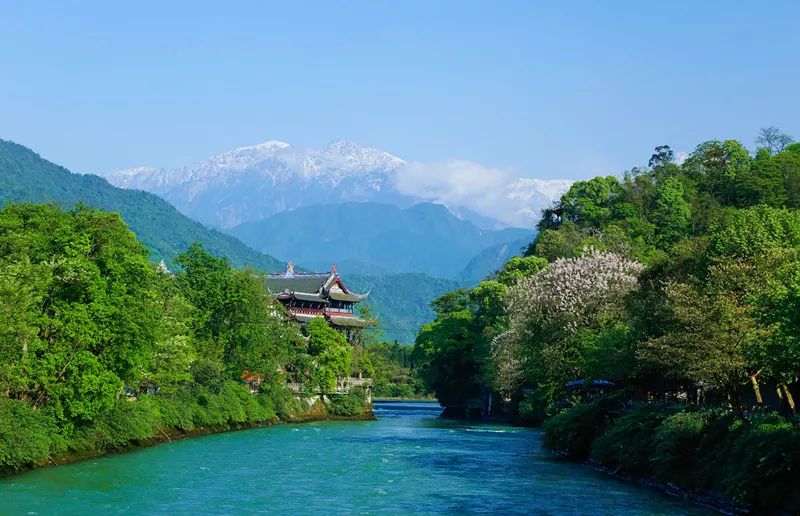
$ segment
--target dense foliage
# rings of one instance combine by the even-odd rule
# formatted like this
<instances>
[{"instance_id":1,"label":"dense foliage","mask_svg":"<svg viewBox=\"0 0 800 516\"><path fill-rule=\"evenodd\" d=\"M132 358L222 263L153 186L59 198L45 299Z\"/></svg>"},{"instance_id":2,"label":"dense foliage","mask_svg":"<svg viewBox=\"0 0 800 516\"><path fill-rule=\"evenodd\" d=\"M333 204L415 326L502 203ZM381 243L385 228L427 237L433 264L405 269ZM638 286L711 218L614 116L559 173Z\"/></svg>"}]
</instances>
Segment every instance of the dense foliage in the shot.
<instances>
[{"instance_id":1,"label":"dense foliage","mask_svg":"<svg viewBox=\"0 0 800 516\"><path fill-rule=\"evenodd\" d=\"M508 397L526 390L543 414L555 412L566 395L565 384L572 380L607 380L659 396L679 391L738 410L764 403L763 384L776 387L787 409L793 409L792 389L800 368L795 296L800 244L800 144L787 144L787 137L769 128L758 141L771 142L751 156L741 143L732 140L703 142L679 165L668 146L657 147L646 168L629 170L620 178L609 176L576 182L554 206L544 212L537 237L528 248L527 257L509 260L506 269L523 260L536 260L537 266L517 273L515 279L507 281L505 269L472 291L454 291L436 300L437 321L423 328L417 339L419 351L428 355L422 375L445 401L455 392L468 399L486 388Z\"/></svg>"},{"instance_id":2,"label":"dense foliage","mask_svg":"<svg viewBox=\"0 0 800 516\"><path fill-rule=\"evenodd\" d=\"M693 406L637 403L625 409L618 396L600 398L591 403L581 404L557 414L545 423L546 445L580 459L590 458L613 471L679 486L701 493L718 493L740 503L750 506L756 513L767 513L780 509L794 513L800 511L800 497L794 487L800 479L800 473L795 466L800 460L800 427L773 413L756 413L744 419L725 411L701 409Z\"/></svg>"},{"instance_id":3,"label":"dense foliage","mask_svg":"<svg viewBox=\"0 0 800 516\"><path fill-rule=\"evenodd\" d=\"M430 393L425 387L419 375L419 369L414 359L414 346L403 345L396 343L377 342L366 345L366 352L372 366L373 390L374 395L379 398L421 399L430 397Z\"/></svg>"},{"instance_id":4,"label":"dense foliage","mask_svg":"<svg viewBox=\"0 0 800 516\"><path fill-rule=\"evenodd\" d=\"M546 265L546 261L537 257L515 257L510 260L495 278L482 282L473 289L463 289L450 292L435 300L432 305L437 320L422 327L415 345L414 359L419 366L421 376L428 388L446 405L462 405L479 395L486 386L500 385L505 365L497 363L499 356L491 352L492 341L507 329L509 322L504 303L509 287L525 276L537 271Z\"/></svg>"},{"instance_id":5,"label":"dense foliage","mask_svg":"<svg viewBox=\"0 0 800 516\"><path fill-rule=\"evenodd\" d=\"M15 469L63 455L102 452L163 435L168 431L187 431L208 427L221 429L276 420L276 416L289 417L299 408L285 387L286 381L303 382L310 390L328 392L339 377L352 374L353 350L336 331L323 322L309 325L307 337L285 317L279 304L274 303L259 274L249 269L239 270L195 244L175 259L182 269L174 275L148 261L148 251L117 215L80 206L69 212L52 205L11 205L0 210L0 470ZM261 390L257 397L249 389Z\"/></svg>"},{"instance_id":6,"label":"dense foliage","mask_svg":"<svg viewBox=\"0 0 800 516\"><path fill-rule=\"evenodd\" d=\"M754 155L735 140L703 142L680 164L668 146L657 147L646 168L635 168L618 177L599 177L575 183L543 216L525 258L512 260L492 278L473 290L449 292L433 303L437 320L423 328L417 339L422 377L443 403L485 410L487 398L502 401L502 408L521 420L539 422L548 418L548 444L580 457L592 455L612 465L618 463L631 472L676 482L700 466L694 452L715 455L708 462L733 473L734 463L710 441L703 441L705 430L713 427L720 447L727 446L752 476L729 486L690 478L687 487L742 492L744 499L762 504L767 483L776 485L775 494L792 484L773 478L797 451L786 443L799 432L787 418L751 415L772 409L794 418L800 368L800 290L800 146L774 128L763 130ZM700 412L643 408L619 418L604 405L608 401L590 402L602 390L623 389L627 400L676 401L704 409ZM519 270L513 280L502 280L518 260L531 260L532 267ZM714 426L717 418L733 418L727 431ZM745 451L745 441L754 446L755 435L762 439L754 450Z\"/></svg>"}]
</instances>

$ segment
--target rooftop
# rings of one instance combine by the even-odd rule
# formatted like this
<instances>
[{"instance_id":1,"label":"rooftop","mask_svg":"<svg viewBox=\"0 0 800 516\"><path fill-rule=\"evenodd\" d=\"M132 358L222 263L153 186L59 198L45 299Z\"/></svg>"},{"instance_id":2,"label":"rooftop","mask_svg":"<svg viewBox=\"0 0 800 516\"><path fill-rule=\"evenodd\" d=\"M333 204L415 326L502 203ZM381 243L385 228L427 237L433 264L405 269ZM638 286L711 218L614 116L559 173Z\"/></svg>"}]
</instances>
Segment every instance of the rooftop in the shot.
<instances>
[{"instance_id":1,"label":"rooftop","mask_svg":"<svg viewBox=\"0 0 800 516\"><path fill-rule=\"evenodd\" d=\"M341 281L334 265L330 272L300 273L295 272L293 264L289 261L285 273L266 275L266 285L271 292L277 295L283 293L293 293L299 300L313 300L304 298L303 294L310 295L320 294L320 297L328 297L338 301L359 302L367 298L367 295L354 294L346 288ZM296 293L301 294L299 298Z\"/></svg>"}]
</instances>

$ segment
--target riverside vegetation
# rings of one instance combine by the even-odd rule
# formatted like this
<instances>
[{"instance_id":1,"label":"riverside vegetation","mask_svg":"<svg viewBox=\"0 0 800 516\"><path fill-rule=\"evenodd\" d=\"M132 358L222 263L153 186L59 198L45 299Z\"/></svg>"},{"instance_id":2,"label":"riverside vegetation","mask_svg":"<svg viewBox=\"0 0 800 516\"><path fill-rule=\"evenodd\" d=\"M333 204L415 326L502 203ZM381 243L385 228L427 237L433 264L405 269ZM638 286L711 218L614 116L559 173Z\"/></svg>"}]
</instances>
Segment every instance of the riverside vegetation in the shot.
<instances>
[{"instance_id":1,"label":"riverside vegetation","mask_svg":"<svg viewBox=\"0 0 800 516\"><path fill-rule=\"evenodd\" d=\"M462 405L487 392L505 402L504 407L519 423L544 424L547 446L579 459L589 458L619 473L676 485L690 492L719 494L760 512L778 509L800 512L800 498L795 487L800 479L800 436L795 411L800 355L800 145L775 128L762 129L754 156L737 140L703 142L680 164L668 146L657 147L646 168L635 168L618 177L600 177L575 183L541 218L538 234L523 257L511 259L496 275L472 289L448 292L433 303L437 319L421 329L414 354L422 378L444 405Z\"/></svg>"},{"instance_id":2,"label":"riverside vegetation","mask_svg":"<svg viewBox=\"0 0 800 516\"><path fill-rule=\"evenodd\" d=\"M301 382L309 392L334 392L336 378L370 370L369 358L322 321L309 324L304 336L265 290L261 276L254 270L233 268L225 258L216 258L195 244L175 259L182 268L175 275L148 261L148 252L118 215L81 206L67 212L54 205L11 204L0 210L0 473L83 456L90 456L181 435L260 425L303 417L307 412L283 385L288 381ZM363 393L356 392L315 408L316 413L358 417L366 408ZM242 379L251 379L250 388L261 381L255 396Z\"/></svg>"},{"instance_id":3,"label":"riverside vegetation","mask_svg":"<svg viewBox=\"0 0 800 516\"><path fill-rule=\"evenodd\" d=\"M407 399L427 399L432 398L432 393L426 386L420 376L420 371L414 359L414 346L395 343L379 342L373 342L365 344L365 349L372 367L373 389L374 396L378 398Z\"/></svg>"}]
</instances>

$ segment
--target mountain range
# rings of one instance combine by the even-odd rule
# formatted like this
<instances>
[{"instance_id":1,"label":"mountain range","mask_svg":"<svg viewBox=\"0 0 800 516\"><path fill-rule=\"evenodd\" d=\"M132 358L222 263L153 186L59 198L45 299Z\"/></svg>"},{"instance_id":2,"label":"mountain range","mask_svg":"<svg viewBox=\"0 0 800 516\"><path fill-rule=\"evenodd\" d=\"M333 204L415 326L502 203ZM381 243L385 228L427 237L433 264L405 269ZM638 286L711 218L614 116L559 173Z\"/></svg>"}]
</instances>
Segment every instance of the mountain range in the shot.
<instances>
[{"instance_id":1,"label":"mountain range","mask_svg":"<svg viewBox=\"0 0 800 516\"><path fill-rule=\"evenodd\" d=\"M247 265L266 271L276 271L284 268L284 263L272 257L256 251L231 236L206 227L182 214L167 202L153 194L116 188L98 176L73 174L68 170L44 159L30 149L9 141L0 140L0 204L11 202L56 203L67 209L78 203L110 211L119 212L130 228L150 250L154 261L163 260L172 268L175 257L195 242L201 243L212 253L219 256L227 256L231 263L237 266Z\"/></svg>"},{"instance_id":2,"label":"mountain range","mask_svg":"<svg viewBox=\"0 0 800 516\"><path fill-rule=\"evenodd\" d=\"M421 203L408 208L400 208L393 205L370 202L359 203L349 202L340 204L303 207L279 213L260 221L244 223L232 229L230 233L255 249L287 261L291 260L313 269L326 270L334 261L342 270L371 275L388 273L421 272L437 277L456 280L479 280L497 269L493 260L473 261L481 253L497 254L505 247L506 253L515 246L517 252L533 238L532 230L516 228L497 230L480 229L470 222L456 218L444 205ZM470 267L469 275L465 278L465 268Z\"/></svg>"},{"instance_id":3,"label":"mountain range","mask_svg":"<svg viewBox=\"0 0 800 516\"><path fill-rule=\"evenodd\" d=\"M257 145L241 147L196 163L172 169L141 167L99 174L118 187L148 191L164 198L185 214L209 226L228 229L247 222L262 220L283 211L316 205L350 202L376 202L405 208L424 201L444 204L460 218L471 221L479 227L492 229L509 226L532 227L539 217L539 211L559 197L571 182L567 180L549 180L507 177L498 171L468 171L471 177L492 175L492 193L480 187L465 194L464 162L454 162L437 166L408 162L387 152L339 139L320 148L300 149L284 142L272 140ZM510 214L508 220L497 220L496 213Z\"/></svg>"}]
</instances>

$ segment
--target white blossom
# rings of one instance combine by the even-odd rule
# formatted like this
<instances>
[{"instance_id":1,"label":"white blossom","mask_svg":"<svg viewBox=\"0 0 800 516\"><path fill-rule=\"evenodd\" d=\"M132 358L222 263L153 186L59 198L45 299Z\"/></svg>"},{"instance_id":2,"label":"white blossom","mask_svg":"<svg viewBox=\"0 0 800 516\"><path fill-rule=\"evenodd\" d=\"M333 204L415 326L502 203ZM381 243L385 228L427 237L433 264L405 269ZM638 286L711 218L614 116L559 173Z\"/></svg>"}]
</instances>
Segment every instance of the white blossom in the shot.
<instances>
[{"instance_id":1,"label":"white blossom","mask_svg":"<svg viewBox=\"0 0 800 516\"><path fill-rule=\"evenodd\" d=\"M511 393L524 382L524 372L529 364L538 362L542 368L551 369L567 351L560 346L568 336L621 309L623 297L637 286L637 277L644 265L613 253L600 251L594 248L586 248L582 257L559 259L535 275L521 280L510 289L506 301L510 323L509 330L493 339L491 350L495 373L494 386L500 393ZM548 342L540 342L532 348L525 345L543 338Z\"/></svg>"},{"instance_id":2,"label":"white blossom","mask_svg":"<svg viewBox=\"0 0 800 516\"><path fill-rule=\"evenodd\" d=\"M510 289L507 301L507 307L513 326L529 323L532 318L541 322L558 322L563 324L567 330L573 331L586 324L607 310L615 309L623 296L636 287L638 274L643 270L643 265L613 253L600 251L594 248L586 248L582 257L559 259L535 275L524 279Z\"/></svg>"}]
</instances>

